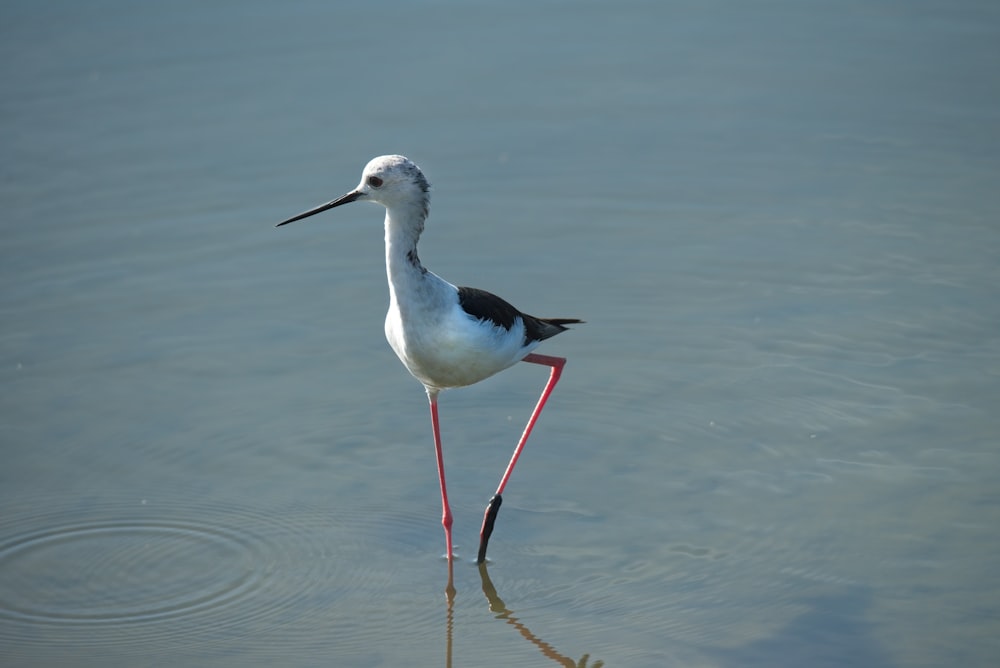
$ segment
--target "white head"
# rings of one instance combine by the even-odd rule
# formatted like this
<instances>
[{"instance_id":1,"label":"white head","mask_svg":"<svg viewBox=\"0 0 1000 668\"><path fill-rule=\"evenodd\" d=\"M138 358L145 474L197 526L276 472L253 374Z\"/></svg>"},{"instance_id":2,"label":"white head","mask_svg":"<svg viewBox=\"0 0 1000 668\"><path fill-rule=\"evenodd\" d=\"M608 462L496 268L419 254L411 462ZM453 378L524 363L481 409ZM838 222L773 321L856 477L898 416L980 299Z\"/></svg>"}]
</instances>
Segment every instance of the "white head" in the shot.
<instances>
[{"instance_id":1,"label":"white head","mask_svg":"<svg viewBox=\"0 0 1000 668\"><path fill-rule=\"evenodd\" d=\"M279 226L305 218L349 202L367 200L383 205L388 209L414 209L414 213L422 219L426 217L429 211L429 184L418 166L406 157L399 155L387 155L374 158L365 166L360 183L354 190L336 199L297 215L278 224Z\"/></svg>"}]
</instances>

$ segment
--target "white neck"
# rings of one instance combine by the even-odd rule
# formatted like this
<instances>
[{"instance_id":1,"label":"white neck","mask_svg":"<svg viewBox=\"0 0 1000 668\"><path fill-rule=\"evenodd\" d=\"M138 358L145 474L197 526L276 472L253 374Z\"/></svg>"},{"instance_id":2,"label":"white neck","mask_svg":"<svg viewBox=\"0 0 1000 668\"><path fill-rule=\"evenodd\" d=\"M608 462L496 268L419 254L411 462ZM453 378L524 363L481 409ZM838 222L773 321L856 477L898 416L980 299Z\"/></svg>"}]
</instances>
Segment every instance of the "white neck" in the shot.
<instances>
[{"instance_id":1,"label":"white neck","mask_svg":"<svg viewBox=\"0 0 1000 668\"><path fill-rule=\"evenodd\" d=\"M443 306L442 301L447 283L422 266L417 253L417 243L422 232L424 215L420 211L391 209L387 208L385 220L385 239L386 267L389 286L391 308L401 309L408 308L433 308Z\"/></svg>"}]
</instances>

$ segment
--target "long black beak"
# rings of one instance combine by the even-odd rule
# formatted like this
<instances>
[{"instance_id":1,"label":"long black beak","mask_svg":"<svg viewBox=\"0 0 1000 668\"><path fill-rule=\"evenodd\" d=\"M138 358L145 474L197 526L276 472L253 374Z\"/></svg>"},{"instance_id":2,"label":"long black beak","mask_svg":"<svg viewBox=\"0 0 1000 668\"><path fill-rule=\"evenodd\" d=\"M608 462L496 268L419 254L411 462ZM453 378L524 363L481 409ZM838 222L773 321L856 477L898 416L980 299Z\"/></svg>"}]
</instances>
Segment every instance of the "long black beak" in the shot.
<instances>
[{"instance_id":1,"label":"long black beak","mask_svg":"<svg viewBox=\"0 0 1000 668\"><path fill-rule=\"evenodd\" d=\"M338 206L352 202L361 197L363 193L356 191L352 191L339 198L299 214L277 224L276 227L288 224L311 216L325 211Z\"/></svg>"}]
</instances>

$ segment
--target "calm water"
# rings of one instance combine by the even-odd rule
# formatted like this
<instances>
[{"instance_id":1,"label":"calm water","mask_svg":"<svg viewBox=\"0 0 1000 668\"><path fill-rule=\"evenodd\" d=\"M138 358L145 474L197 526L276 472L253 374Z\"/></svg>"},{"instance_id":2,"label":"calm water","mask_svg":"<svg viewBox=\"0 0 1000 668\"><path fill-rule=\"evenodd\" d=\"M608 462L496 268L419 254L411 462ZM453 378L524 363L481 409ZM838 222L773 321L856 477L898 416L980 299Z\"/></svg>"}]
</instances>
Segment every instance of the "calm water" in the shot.
<instances>
[{"instance_id":1,"label":"calm water","mask_svg":"<svg viewBox=\"0 0 1000 668\"><path fill-rule=\"evenodd\" d=\"M0 251L0 663L6 665L571 666L588 654L587 666L994 666L1000 656L1000 416L1000 83L1000 13L995 2L464 3L6 2L0 10L0 190L4 230ZM369 157L400 152L419 162L436 188L421 259L448 279L496 291L531 313L588 320L541 348L570 362L507 491L485 574L472 565L481 513L545 378L545 369L523 364L479 386L442 395L441 410L459 553L450 605L426 399L381 338L386 302L380 209L359 203L276 231L274 222L352 189Z\"/></svg>"}]
</instances>

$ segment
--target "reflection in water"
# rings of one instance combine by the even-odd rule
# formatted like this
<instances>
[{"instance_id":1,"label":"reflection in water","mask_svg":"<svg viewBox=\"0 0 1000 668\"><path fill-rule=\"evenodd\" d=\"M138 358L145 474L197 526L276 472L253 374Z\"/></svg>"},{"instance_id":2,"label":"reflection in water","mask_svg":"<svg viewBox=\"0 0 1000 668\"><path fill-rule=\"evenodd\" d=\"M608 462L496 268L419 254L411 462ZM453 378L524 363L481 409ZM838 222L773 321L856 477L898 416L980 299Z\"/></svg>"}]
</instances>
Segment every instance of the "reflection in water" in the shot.
<instances>
[{"instance_id":1,"label":"reflection in water","mask_svg":"<svg viewBox=\"0 0 1000 668\"><path fill-rule=\"evenodd\" d=\"M482 584L482 589L489 603L490 612L496 613L497 619L502 619L515 628L526 639L540 650L544 656L567 668L588 668L589 653L585 654L577 661L556 651L553 647L536 636L518 619L499 596L489 576L486 563L481 561L478 566ZM456 594L453 575L453 560L448 561L448 582L446 588L447 607L446 644L446 668L452 668L454 605ZM603 661L595 661L589 668L600 668L605 665Z\"/></svg>"},{"instance_id":2,"label":"reflection in water","mask_svg":"<svg viewBox=\"0 0 1000 668\"><path fill-rule=\"evenodd\" d=\"M454 559L448 558L448 580L446 588L447 609L446 642L446 664L447 668L452 668L453 631L454 621L454 603L456 595L456 591L453 578L454 572L453 567L454 563Z\"/></svg>"}]
</instances>

